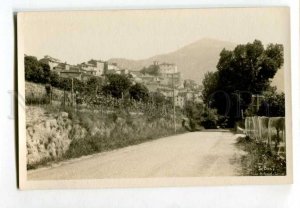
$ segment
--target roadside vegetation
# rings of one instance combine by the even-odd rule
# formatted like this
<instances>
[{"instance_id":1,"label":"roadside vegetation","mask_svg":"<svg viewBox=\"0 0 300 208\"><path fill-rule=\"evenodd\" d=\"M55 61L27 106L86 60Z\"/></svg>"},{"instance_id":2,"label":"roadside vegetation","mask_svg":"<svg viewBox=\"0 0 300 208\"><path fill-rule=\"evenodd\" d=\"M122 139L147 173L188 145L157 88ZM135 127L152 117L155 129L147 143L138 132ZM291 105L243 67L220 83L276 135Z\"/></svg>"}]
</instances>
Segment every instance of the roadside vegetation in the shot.
<instances>
[{"instance_id":1,"label":"roadside vegetation","mask_svg":"<svg viewBox=\"0 0 300 208\"><path fill-rule=\"evenodd\" d=\"M79 112L70 111L68 112L73 123L78 123L86 133L85 137L81 139L72 138L72 137L76 137L76 129L70 136L72 141L68 150L65 155L66 158L72 158L90 154L119 148L140 143L151 140L184 132L185 130L180 126L180 122L177 123L178 127L176 133L174 131L173 122L171 117L164 117L166 118L159 117L153 118L153 115L133 115L121 110L121 111L106 115L99 112Z\"/></svg>"},{"instance_id":2,"label":"roadside vegetation","mask_svg":"<svg viewBox=\"0 0 300 208\"><path fill-rule=\"evenodd\" d=\"M248 137L239 137L236 146L246 152L246 154L242 156L241 160L242 170L241 175L248 176L282 176L286 175L286 162L285 158L280 158L277 154L272 152L269 147L267 147L265 143L259 143Z\"/></svg>"}]
</instances>

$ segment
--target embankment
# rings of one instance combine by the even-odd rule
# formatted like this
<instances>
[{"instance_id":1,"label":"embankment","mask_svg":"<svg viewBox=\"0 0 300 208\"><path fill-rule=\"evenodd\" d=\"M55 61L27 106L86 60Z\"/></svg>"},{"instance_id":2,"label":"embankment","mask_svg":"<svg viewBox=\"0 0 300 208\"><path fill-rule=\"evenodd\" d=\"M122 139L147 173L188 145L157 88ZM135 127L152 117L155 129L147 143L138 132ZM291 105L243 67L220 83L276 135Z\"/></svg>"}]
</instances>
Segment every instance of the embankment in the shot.
<instances>
[{"instance_id":1,"label":"embankment","mask_svg":"<svg viewBox=\"0 0 300 208\"><path fill-rule=\"evenodd\" d=\"M104 114L99 111L66 109L64 110L44 105L46 106L26 106L26 123L27 157L27 166L29 169L38 167L52 161L62 160L114 149L123 147L166 136L173 135L174 131L173 123L171 118L152 118L142 115L132 115L123 111ZM185 131L181 126L179 118L177 121L177 134Z\"/></svg>"}]
</instances>

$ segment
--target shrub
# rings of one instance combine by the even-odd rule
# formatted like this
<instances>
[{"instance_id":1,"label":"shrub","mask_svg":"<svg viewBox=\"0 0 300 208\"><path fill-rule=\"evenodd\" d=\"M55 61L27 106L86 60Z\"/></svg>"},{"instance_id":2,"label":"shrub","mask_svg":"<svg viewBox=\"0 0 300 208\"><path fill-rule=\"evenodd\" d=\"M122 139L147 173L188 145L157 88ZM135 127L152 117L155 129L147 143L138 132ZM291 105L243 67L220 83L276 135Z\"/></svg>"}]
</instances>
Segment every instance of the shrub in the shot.
<instances>
[{"instance_id":1,"label":"shrub","mask_svg":"<svg viewBox=\"0 0 300 208\"><path fill-rule=\"evenodd\" d=\"M49 104L50 102L50 97L46 95L40 96L29 95L25 97L25 104L28 105L40 105Z\"/></svg>"},{"instance_id":2,"label":"shrub","mask_svg":"<svg viewBox=\"0 0 300 208\"><path fill-rule=\"evenodd\" d=\"M193 131L200 129L202 129L198 127L201 126L205 128L206 129L217 128L218 119L219 119L217 112L215 109L211 109L200 103L187 102L186 107L185 105L184 112L186 116L187 116L190 121L190 127L192 130Z\"/></svg>"},{"instance_id":3,"label":"shrub","mask_svg":"<svg viewBox=\"0 0 300 208\"><path fill-rule=\"evenodd\" d=\"M246 155L242 156L241 161L242 168L241 173L242 175L251 176L277 176L286 175L286 160L271 152L270 148L263 143L258 143L248 137L239 138L236 145L246 152Z\"/></svg>"},{"instance_id":4,"label":"shrub","mask_svg":"<svg viewBox=\"0 0 300 208\"><path fill-rule=\"evenodd\" d=\"M147 101L149 96L149 92L147 88L144 85L137 83L136 84L130 87L129 90L130 97L135 100L142 101Z\"/></svg>"},{"instance_id":5,"label":"shrub","mask_svg":"<svg viewBox=\"0 0 300 208\"><path fill-rule=\"evenodd\" d=\"M202 127L203 126L206 129L210 129L217 128L217 124L218 118L217 111L216 109L204 108L204 110L202 114L201 113L202 119L200 123Z\"/></svg>"}]
</instances>

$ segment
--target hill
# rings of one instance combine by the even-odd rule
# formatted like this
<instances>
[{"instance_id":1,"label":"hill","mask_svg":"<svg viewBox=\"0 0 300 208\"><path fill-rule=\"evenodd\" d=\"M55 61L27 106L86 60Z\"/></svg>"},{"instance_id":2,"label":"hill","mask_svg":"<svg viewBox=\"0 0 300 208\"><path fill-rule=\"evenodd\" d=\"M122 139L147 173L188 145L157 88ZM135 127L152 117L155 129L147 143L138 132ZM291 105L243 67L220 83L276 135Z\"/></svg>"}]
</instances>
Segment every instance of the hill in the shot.
<instances>
[{"instance_id":1,"label":"hill","mask_svg":"<svg viewBox=\"0 0 300 208\"><path fill-rule=\"evenodd\" d=\"M109 60L110 63L116 63L123 68L127 68L131 70L141 70L143 67L151 65L154 61L174 63L178 66L178 70L182 73L183 79L193 79L200 84L206 72L216 70L216 66L218 62L220 52L224 48L229 49L233 49L237 44L230 42L223 41L212 39L207 38L203 38L198 41L194 42L179 49L173 52L154 56L147 59L139 60L133 60L121 58L114 58ZM283 69L281 69L274 78L273 85L277 86L279 90L283 91L284 87L282 80L283 80Z\"/></svg>"}]
</instances>

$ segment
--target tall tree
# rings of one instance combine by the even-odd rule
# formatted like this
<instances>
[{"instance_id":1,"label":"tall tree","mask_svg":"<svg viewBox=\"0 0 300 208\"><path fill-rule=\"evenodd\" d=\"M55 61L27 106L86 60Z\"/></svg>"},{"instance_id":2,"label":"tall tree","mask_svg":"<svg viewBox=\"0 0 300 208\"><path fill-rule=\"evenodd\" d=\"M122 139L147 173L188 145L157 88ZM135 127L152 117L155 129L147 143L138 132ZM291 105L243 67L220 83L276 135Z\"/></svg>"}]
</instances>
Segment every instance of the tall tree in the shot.
<instances>
[{"instance_id":1,"label":"tall tree","mask_svg":"<svg viewBox=\"0 0 300 208\"><path fill-rule=\"evenodd\" d=\"M40 67L40 64L36 57L32 56L25 56L24 60L25 70L25 79L29 81L36 82L38 83L41 77L42 71Z\"/></svg>"},{"instance_id":2,"label":"tall tree","mask_svg":"<svg viewBox=\"0 0 300 208\"><path fill-rule=\"evenodd\" d=\"M224 49L221 51L219 61L217 65L217 75L207 75L204 80L204 93L206 98L208 98L210 93L213 95L208 99L204 100L206 103L211 102L213 107L217 108L219 114L224 115L226 114L230 119L229 124L233 125L234 121L240 118L241 114L241 110L246 110L251 102L251 94L260 94L267 89L270 85L271 80L275 75L278 69L282 66L284 61L283 56L283 46L280 44L269 44L265 49L260 40L255 40L254 42L236 46L233 51Z\"/></svg>"},{"instance_id":3,"label":"tall tree","mask_svg":"<svg viewBox=\"0 0 300 208\"><path fill-rule=\"evenodd\" d=\"M203 89L202 92L202 98L205 103L208 103L211 98L218 89L219 74L216 72L207 72L204 76L204 78L202 82Z\"/></svg>"},{"instance_id":4,"label":"tall tree","mask_svg":"<svg viewBox=\"0 0 300 208\"><path fill-rule=\"evenodd\" d=\"M245 45L238 45L233 51L225 50L224 48L220 54L220 58L217 67L219 73L220 81L219 79L221 87L225 87L227 91L233 92L237 90L244 91L249 91L252 93L260 93L268 87L270 83L270 79L273 78L277 71L283 64L283 46L279 44L269 44L265 50L263 45L260 40L256 40L252 43L248 43Z\"/></svg>"}]
</instances>

